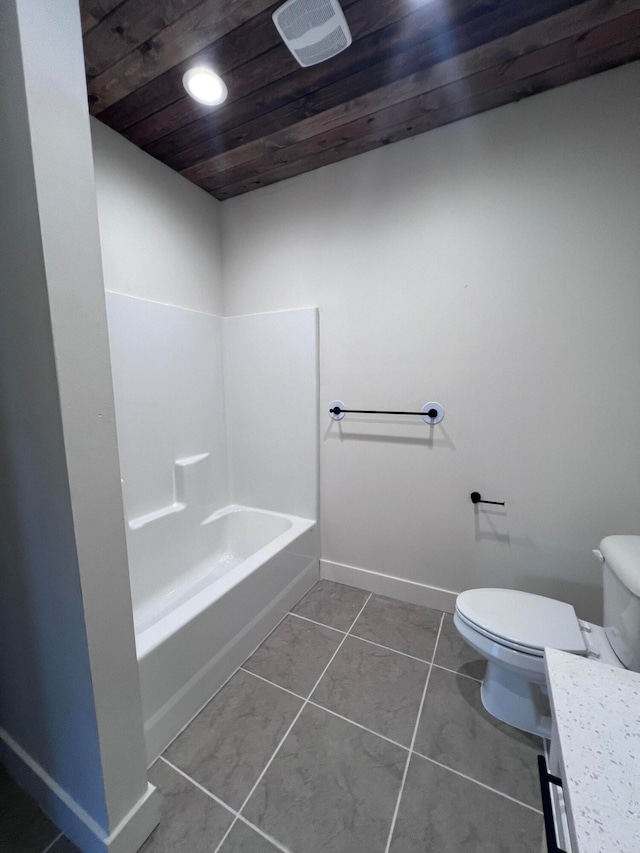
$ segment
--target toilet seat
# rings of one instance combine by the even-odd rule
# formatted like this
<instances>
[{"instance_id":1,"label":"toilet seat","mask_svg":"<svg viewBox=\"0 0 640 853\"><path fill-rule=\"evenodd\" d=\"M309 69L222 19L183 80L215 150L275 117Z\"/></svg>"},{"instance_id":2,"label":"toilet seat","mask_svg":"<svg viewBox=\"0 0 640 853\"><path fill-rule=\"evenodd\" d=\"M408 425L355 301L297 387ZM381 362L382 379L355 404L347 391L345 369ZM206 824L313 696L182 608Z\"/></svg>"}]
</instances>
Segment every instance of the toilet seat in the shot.
<instances>
[{"instance_id":1,"label":"toilet seat","mask_svg":"<svg viewBox=\"0 0 640 853\"><path fill-rule=\"evenodd\" d=\"M587 649L574 608L567 603L521 591L485 588L468 590L457 597L456 614L468 627L495 643L525 655L542 658L545 646L575 654L586 655Z\"/></svg>"},{"instance_id":2,"label":"toilet seat","mask_svg":"<svg viewBox=\"0 0 640 853\"><path fill-rule=\"evenodd\" d=\"M525 646L506 639L506 638L498 636L466 619L459 611L456 611L459 619L473 631L494 643L522 654L540 658L544 657L544 650Z\"/></svg>"}]
</instances>

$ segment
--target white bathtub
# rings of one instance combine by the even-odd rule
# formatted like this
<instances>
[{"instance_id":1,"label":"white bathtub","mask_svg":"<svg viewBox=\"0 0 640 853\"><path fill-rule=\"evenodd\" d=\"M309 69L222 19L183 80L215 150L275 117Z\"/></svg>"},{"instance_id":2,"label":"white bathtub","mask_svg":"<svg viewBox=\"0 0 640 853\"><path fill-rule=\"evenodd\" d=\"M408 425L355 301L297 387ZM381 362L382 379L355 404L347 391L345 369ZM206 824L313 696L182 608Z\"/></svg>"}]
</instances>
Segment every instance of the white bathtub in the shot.
<instances>
[{"instance_id":1,"label":"white bathtub","mask_svg":"<svg viewBox=\"0 0 640 853\"><path fill-rule=\"evenodd\" d=\"M315 521L251 508L232 505L214 513L198 524L182 561L178 552L184 530L194 530L184 506L178 504L169 510L130 522L128 532L136 638L148 758L151 763L314 583L319 575L316 527Z\"/></svg>"}]
</instances>

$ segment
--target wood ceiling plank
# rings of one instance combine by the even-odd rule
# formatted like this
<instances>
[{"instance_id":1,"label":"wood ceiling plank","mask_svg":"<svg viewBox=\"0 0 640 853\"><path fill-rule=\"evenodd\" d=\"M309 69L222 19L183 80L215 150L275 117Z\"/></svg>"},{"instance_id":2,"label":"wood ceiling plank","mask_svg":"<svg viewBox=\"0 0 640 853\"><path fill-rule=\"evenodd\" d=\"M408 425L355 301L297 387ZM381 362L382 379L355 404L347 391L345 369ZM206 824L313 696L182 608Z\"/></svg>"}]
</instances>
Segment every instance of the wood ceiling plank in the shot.
<instances>
[{"instance_id":1,"label":"wood ceiling plank","mask_svg":"<svg viewBox=\"0 0 640 853\"><path fill-rule=\"evenodd\" d=\"M175 65L198 52L208 45L216 41L271 5L272 0L235 0L223 3L219 0L204 0L163 30L127 55L88 83L89 98L92 112L96 114Z\"/></svg>"},{"instance_id":2,"label":"wood ceiling plank","mask_svg":"<svg viewBox=\"0 0 640 853\"><path fill-rule=\"evenodd\" d=\"M143 43L150 39L198 4L202 0L124 0L105 16L84 38L85 70L88 78L96 77Z\"/></svg>"},{"instance_id":3,"label":"wood ceiling plank","mask_svg":"<svg viewBox=\"0 0 640 853\"><path fill-rule=\"evenodd\" d=\"M497 89L471 94L466 98L452 103L445 100L433 109L414 118L360 137L319 153L315 152L308 156L264 172L258 177L251 177L211 192L221 201L351 157L413 136L444 125L530 96L640 58L640 36L630 40L596 51L573 61L510 83Z\"/></svg>"},{"instance_id":4,"label":"wood ceiling plank","mask_svg":"<svg viewBox=\"0 0 640 853\"><path fill-rule=\"evenodd\" d=\"M208 158L258 140L324 112L338 108L344 103L378 90L386 85L406 79L451 57L512 33L538 21L541 11L558 10L558 0L532 5L525 0L521 3L508 2L504 8L496 8L491 13L458 26L454 41L448 28L421 43L372 65L367 65L348 77L341 75L331 84L294 99L287 98L283 92L283 106L249 121L245 124L227 129L223 117L219 135L209 135L199 144L179 150L176 154L161 141L145 149L177 170L181 170ZM184 143L184 135L174 141ZM565 9L568 3L561 1ZM576 5L570 0L568 5Z\"/></svg>"},{"instance_id":5,"label":"wood ceiling plank","mask_svg":"<svg viewBox=\"0 0 640 853\"><path fill-rule=\"evenodd\" d=\"M441 49L449 55L459 51L458 41L466 38L467 28L481 21L487 34L477 36L476 44L489 37L494 25L507 32L573 3L578 0L550 0L536 4L533 19L529 0L496 0L481 2L477 0L458 0L448 5L437 3L428 4L380 30L376 28L378 12L386 6L401 6L387 0L373 4L366 0L350 8L350 23L358 40L346 51L328 63L305 69L294 64L294 73L289 75L269 63L268 55L239 69L227 80L231 92L245 97L231 101L210 115L153 142L148 141L149 131L160 136L162 128L154 126L156 116L146 121L144 143L136 127L125 135L137 144L144 144L151 155L164 160L176 152L198 148L177 163L175 168L182 168L221 150L217 136L251 121L261 120L255 130L261 135L275 129L261 118L286 106L294 122L316 111L312 104L314 93L321 91L325 108L356 95L347 91L347 86L359 86L359 94L405 74L420 62L436 61L445 57L440 55L431 60L422 54L421 45L440 36ZM288 122L284 112L277 115L281 125ZM451 38L451 30L456 27L456 41ZM221 140L223 147L229 147L229 139ZM359 79L353 76L361 71Z\"/></svg>"},{"instance_id":6,"label":"wood ceiling plank","mask_svg":"<svg viewBox=\"0 0 640 853\"><path fill-rule=\"evenodd\" d=\"M365 38L410 15L413 4L412 0L379 0L373 5L370 0L351 0L342 3L354 40L352 47L329 64L303 69L297 63L281 40L270 18L259 24L264 38L264 29L269 32L271 49L262 53L253 49L250 41L245 48L245 63L232 65L225 61L226 44L239 30L222 40L218 49L221 55L215 64L225 76L230 96L224 107L213 114L209 108L204 115L191 98L185 96L180 77L188 65L184 63L166 74L172 78L170 91L175 100L164 108L126 128L118 127L125 136L137 145L146 146L188 125L192 134L198 134L195 139L205 139L220 131L220 116L225 116L229 126L240 124L256 113L261 114L275 109L273 98L279 98L279 105L325 84L326 78L337 79L350 73L354 64L370 64L377 49L382 56L385 49L384 39L371 39L365 42ZM479 9L488 0L456 0L456 7ZM290 83L285 83L276 90L274 83L294 75L296 91L292 93ZM261 93L251 101L241 100L255 92ZM202 114L203 120L192 126ZM275 88L265 88L266 81ZM105 112L105 120L112 126L108 116ZM412 20L416 30L418 21ZM386 50L394 49L390 43ZM415 40L420 38L416 31Z\"/></svg>"},{"instance_id":7,"label":"wood ceiling plank","mask_svg":"<svg viewBox=\"0 0 640 853\"><path fill-rule=\"evenodd\" d=\"M223 76L236 67L245 63L248 57L259 56L282 42L271 20L271 14L283 1L279 0L266 9L206 48L173 67L99 113L100 119L119 132L136 125L144 126L144 120L156 114L162 116L162 111L170 109L176 102L185 104L192 112L185 110L183 122L188 123L201 115L210 114L212 108L201 105L186 95L182 82L183 73L189 68L200 64L214 68ZM292 62L297 64L287 50Z\"/></svg>"},{"instance_id":8,"label":"wood ceiling plank","mask_svg":"<svg viewBox=\"0 0 640 853\"><path fill-rule=\"evenodd\" d=\"M597 0L587 0L583 4L452 58L325 111L309 117L266 136L255 139L181 170L183 175L196 183L218 171L229 169L277 150L392 106L397 103L432 91L493 67L516 60L520 56L567 38L584 36L589 30L640 9L640 0L613 0L605 5Z\"/></svg>"},{"instance_id":9,"label":"wood ceiling plank","mask_svg":"<svg viewBox=\"0 0 640 853\"><path fill-rule=\"evenodd\" d=\"M287 165L312 158L348 143L358 144L358 140L373 139L381 143L401 125L408 131L423 132L430 127L428 119L432 118L437 121L445 108L462 102L473 101L492 92L517 92L523 81L550 79L560 86L559 79L564 79L556 69L569 65L573 68L589 69L602 51L609 51L608 56L621 54L624 61L628 61L629 34L636 32L640 44L640 11L594 29L583 39L570 38L525 55L511 63L492 68L423 95L407 100L274 153L269 157L264 157L198 181L198 185L214 194L219 190L238 183L247 184L252 180L260 182L268 163L268 172L285 169Z\"/></svg>"},{"instance_id":10,"label":"wood ceiling plank","mask_svg":"<svg viewBox=\"0 0 640 853\"><path fill-rule=\"evenodd\" d=\"M124 1L122 0L80 0L80 9L82 29L83 34L86 34L114 9Z\"/></svg>"},{"instance_id":11,"label":"wood ceiling plank","mask_svg":"<svg viewBox=\"0 0 640 853\"><path fill-rule=\"evenodd\" d=\"M98 24L98 20L95 18L87 11L81 6L80 10L81 18L81 26L83 35L87 33L94 27Z\"/></svg>"}]
</instances>

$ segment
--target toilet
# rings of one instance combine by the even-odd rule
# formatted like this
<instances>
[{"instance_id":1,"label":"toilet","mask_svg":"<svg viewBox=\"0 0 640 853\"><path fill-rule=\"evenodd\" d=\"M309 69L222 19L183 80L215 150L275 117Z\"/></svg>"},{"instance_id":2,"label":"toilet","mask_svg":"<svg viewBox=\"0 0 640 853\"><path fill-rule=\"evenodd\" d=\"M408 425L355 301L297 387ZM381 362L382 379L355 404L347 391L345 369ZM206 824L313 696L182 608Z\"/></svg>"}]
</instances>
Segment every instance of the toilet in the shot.
<instances>
[{"instance_id":1,"label":"toilet","mask_svg":"<svg viewBox=\"0 0 640 853\"><path fill-rule=\"evenodd\" d=\"M487 711L500 720L522 730L548 738L552 732L544 663L544 648L553 648L640 672L640 536L615 535L604 538L595 554L602 563L604 627L580 620L571 604L521 591L489 588L467 590L457 597L454 622L458 631L468 644L489 662L481 689L482 702Z\"/></svg>"}]
</instances>

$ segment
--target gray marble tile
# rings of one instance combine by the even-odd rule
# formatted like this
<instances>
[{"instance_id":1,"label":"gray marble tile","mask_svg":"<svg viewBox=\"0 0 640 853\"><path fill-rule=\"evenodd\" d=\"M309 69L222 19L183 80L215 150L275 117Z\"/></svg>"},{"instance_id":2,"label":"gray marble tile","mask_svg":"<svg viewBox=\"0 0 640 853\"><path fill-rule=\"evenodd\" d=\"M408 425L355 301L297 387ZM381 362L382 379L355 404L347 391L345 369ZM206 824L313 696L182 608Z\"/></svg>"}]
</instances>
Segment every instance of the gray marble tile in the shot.
<instances>
[{"instance_id":1,"label":"gray marble tile","mask_svg":"<svg viewBox=\"0 0 640 853\"><path fill-rule=\"evenodd\" d=\"M484 676L486 668L486 660L482 658L466 643L457 630L454 624L452 614L445 613L434 661L438 665L481 680Z\"/></svg>"},{"instance_id":2,"label":"gray marble tile","mask_svg":"<svg viewBox=\"0 0 640 853\"><path fill-rule=\"evenodd\" d=\"M45 847L55 839L59 831L30 796L19 787L0 764L0 851L8 853L42 853Z\"/></svg>"},{"instance_id":3,"label":"gray marble tile","mask_svg":"<svg viewBox=\"0 0 640 853\"><path fill-rule=\"evenodd\" d=\"M276 853L280 849L273 845L262 836L242 821L238 820L222 846L220 853Z\"/></svg>"},{"instance_id":4,"label":"gray marble tile","mask_svg":"<svg viewBox=\"0 0 640 853\"><path fill-rule=\"evenodd\" d=\"M352 637L348 637L330 666L312 697L314 701L406 746L410 745L429 665Z\"/></svg>"},{"instance_id":5,"label":"gray marble tile","mask_svg":"<svg viewBox=\"0 0 640 853\"><path fill-rule=\"evenodd\" d=\"M306 697L312 688L344 636L343 633L288 615L258 649L244 664L244 668L292 691Z\"/></svg>"},{"instance_id":6,"label":"gray marble tile","mask_svg":"<svg viewBox=\"0 0 640 853\"><path fill-rule=\"evenodd\" d=\"M325 580L319 580L315 585L294 608L292 612L340 630L347 631L364 604L368 596L368 592L349 586Z\"/></svg>"},{"instance_id":7,"label":"gray marble tile","mask_svg":"<svg viewBox=\"0 0 640 853\"><path fill-rule=\"evenodd\" d=\"M140 853L172 853L179 850L183 853L208 853L216 847L233 820L233 815L174 770L159 759L149 771L149 781L158 788L162 795L161 820L158 826L140 849Z\"/></svg>"},{"instance_id":8,"label":"gray marble tile","mask_svg":"<svg viewBox=\"0 0 640 853\"><path fill-rule=\"evenodd\" d=\"M239 808L295 716L302 703L298 698L243 671L238 671L168 748L164 754L169 761L233 808Z\"/></svg>"},{"instance_id":9,"label":"gray marble tile","mask_svg":"<svg viewBox=\"0 0 640 853\"><path fill-rule=\"evenodd\" d=\"M542 817L531 810L433 764L413 754L408 772L389 853L424 853L431 850L440 853L540 853L543 828Z\"/></svg>"},{"instance_id":10,"label":"gray marble tile","mask_svg":"<svg viewBox=\"0 0 640 853\"><path fill-rule=\"evenodd\" d=\"M406 751L318 708L308 705L291 731L245 808L246 818L296 853L319 851L326 853L383 853L407 756Z\"/></svg>"},{"instance_id":11,"label":"gray marble tile","mask_svg":"<svg viewBox=\"0 0 640 853\"><path fill-rule=\"evenodd\" d=\"M388 647L426 660L430 660L434 650L442 613L439 611L403 602L390 598L373 595L352 630L352 634L381 644Z\"/></svg>"},{"instance_id":12,"label":"gray marble tile","mask_svg":"<svg viewBox=\"0 0 640 853\"><path fill-rule=\"evenodd\" d=\"M482 706L479 683L467 678L434 668L431 675L414 748L418 752L528 804L539 807L539 796L536 759L542 747L540 739L522 732L495 719Z\"/></svg>"}]
</instances>

